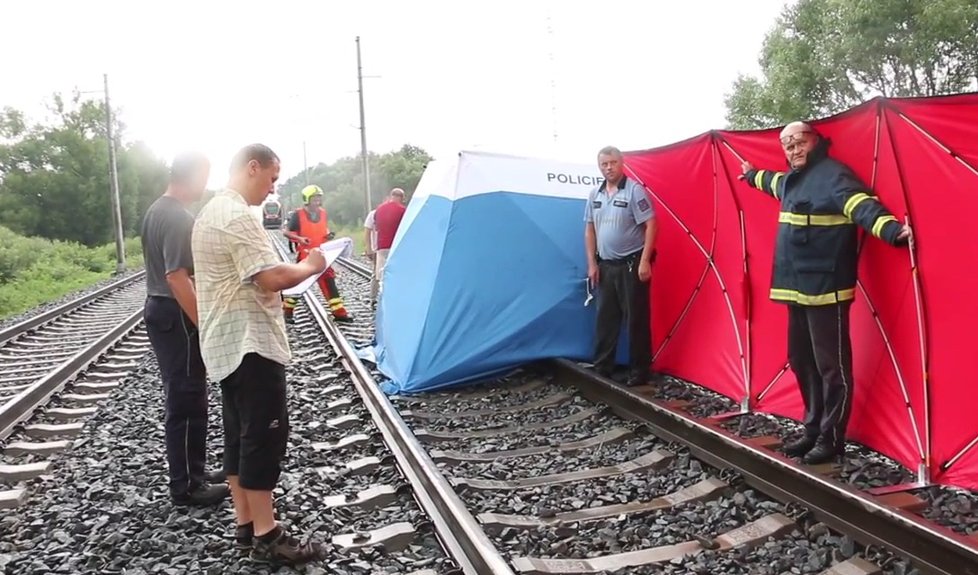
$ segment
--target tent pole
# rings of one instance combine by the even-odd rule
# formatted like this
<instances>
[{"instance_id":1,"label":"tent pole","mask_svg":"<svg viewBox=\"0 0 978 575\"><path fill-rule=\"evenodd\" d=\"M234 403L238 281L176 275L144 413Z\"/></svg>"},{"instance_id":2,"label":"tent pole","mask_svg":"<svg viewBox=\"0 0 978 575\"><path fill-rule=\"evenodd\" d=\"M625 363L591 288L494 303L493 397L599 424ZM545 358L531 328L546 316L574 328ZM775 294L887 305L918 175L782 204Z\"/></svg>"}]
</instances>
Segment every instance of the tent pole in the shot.
<instances>
[{"instance_id":1,"label":"tent pole","mask_svg":"<svg viewBox=\"0 0 978 575\"><path fill-rule=\"evenodd\" d=\"M932 481L931 468L932 440L930 404L929 350L919 265L916 253L916 240L911 232L908 247L917 317L918 337L920 344L921 378L924 407L924 448L921 461L918 467L918 482L929 485ZM912 230L910 197L906 188L902 165L890 123L887 117L886 126L893 154L906 209L905 218L906 223ZM925 134L930 135L897 110L897 115ZM880 113L883 113L885 104L881 102ZM940 142L931 137L934 142L946 149Z\"/></svg>"},{"instance_id":2,"label":"tent pole","mask_svg":"<svg viewBox=\"0 0 978 575\"><path fill-rule=\"evenodd\" d=\"M916 256L916 247L912 232L913 230L909 213L906 213L905 218L907 226L911 228L911 235L909 239L909 254L911 265L911 273L913 281L915 302L919 336L921 365L922 369L923 396L924 406L924 426L925 440L924 459L918 467L918 482L930 484L930 461L932 450L931 440L930 395L930 384L928 372L926 335L924 324L921 288L919 274L919 268Z\"/></svg>"},{"instance_id":3,"label":"tent pole","mask_svg":"<svg viewBox=\"0 0 978 575\"><path fill-rule=\"evenodd\" d=\"M735 183L731 178L719 146L721 142L740 162L745 160L715 131L710 134L715 157L719 157L721 168L727 180L733 202L738 212L743 268L744 308L745 315L744 322L744 343L740 350L744 379L745 393L741 406L741 413L750 413L752 404L751 397L751 359L752 355L751 338L751 318L749 268L746 241L746 225L744 212L737 198L735 190ZM733 312L732 305L727 302ZM738 345L740 335L738 329Z\"/></svg>"}]
</instances>

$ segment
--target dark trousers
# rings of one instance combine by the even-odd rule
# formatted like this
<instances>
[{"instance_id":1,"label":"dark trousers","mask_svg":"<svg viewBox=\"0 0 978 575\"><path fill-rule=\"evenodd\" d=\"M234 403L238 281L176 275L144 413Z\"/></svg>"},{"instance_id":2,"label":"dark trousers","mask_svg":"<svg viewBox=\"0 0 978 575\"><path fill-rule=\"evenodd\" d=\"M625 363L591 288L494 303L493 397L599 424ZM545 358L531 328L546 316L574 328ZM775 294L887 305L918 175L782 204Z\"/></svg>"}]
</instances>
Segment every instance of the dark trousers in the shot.
<instances>
[{"instance_id":1,"label":"dark trousers","mask_svg":"<svg viewBox=\"0 0 978 575\"><path fill-rule=\"evenodd\" d=\"M804 424L806 435L819 438L833 446L841 446L845 440L845 433L851 410L853 394L852 355L849 328L850 301L836 304L820 306L789 305L788 338L789 363L797 378L805 408Z\"/></svg>"},{"instance_id":2,"label":"dark trousers","mask_svg":"<svg viewBox=\"0 0 978 575\"><path fill-rule=\"evenodd\" d=\"M629 344L630 374L637 377L647 377L650 371L651 355L650 300L649 283L638 279L639 256L635 255L623 260L602 260L599 264L595 352L594 366L598 371L609 372L614 368L617 347L623 322L627 325Z\"/></svg>"},{"instance_id":3,"label":"dark trousers","mask_svg":"<svg viewBox=\"0 0 978 575\"><path fill-rule=\"evenodd\" d=\"M152 296L145 301L144 316L149 338L158 362L162 378L165 401L165 439L170 491L175 494L185 493L197 487L203 481L205 468L208 400L205 368L202 360L197 329L182 311L177 302L171 298Z\"/></svg>"}]
</instances>

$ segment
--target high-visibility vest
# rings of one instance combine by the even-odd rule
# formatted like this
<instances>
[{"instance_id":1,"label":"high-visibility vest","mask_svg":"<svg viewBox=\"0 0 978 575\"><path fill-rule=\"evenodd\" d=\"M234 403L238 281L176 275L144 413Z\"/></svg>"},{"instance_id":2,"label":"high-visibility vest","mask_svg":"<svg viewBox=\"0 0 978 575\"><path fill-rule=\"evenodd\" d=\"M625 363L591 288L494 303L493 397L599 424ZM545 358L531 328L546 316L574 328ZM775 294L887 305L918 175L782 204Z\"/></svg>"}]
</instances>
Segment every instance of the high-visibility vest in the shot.
<instances>
[{"instance_id":1,"label":"high-visibility vest","mask_svg":"<svg viewBox=\"0 0 978 575\"><path fill-rule=\"evenodd\" d=\"M327 241L328 232L327 213L325 209L321 207L319 209L319 220L314 222L310 219L306 208L301 208L298 213L299 226L298 235L310 239L310 245L299 245L299 260L303 259L310 249L317 248Z\"/></svg>"}]
</instances>

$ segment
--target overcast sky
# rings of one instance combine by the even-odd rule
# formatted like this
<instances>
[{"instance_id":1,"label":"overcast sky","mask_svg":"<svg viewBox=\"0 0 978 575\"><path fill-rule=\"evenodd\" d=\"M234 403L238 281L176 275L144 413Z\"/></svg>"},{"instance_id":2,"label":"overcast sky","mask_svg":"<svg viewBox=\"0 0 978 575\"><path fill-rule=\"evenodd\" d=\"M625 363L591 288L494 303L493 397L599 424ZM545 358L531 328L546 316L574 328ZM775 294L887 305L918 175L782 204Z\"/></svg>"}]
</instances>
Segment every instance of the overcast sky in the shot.
<instances>
[{"instance_id":1,"label":"overcast sky","mask_svg":"<svg viewBox=\"0 0 978 575\"><path fill-rule=\"evenodd\" d=\"M579 0L312 1L188 0L113 2L102 0L9 0L4 3L0 51L5 57L0 103L36 112L53 91L101 90L103 72L109 74L111 99L128 126L127 139L144 139L166 160L185 147L204 150L214 161L211 186L223 185L230 156L244 144L261 140L281 155L285 177L302 170L304 140L310 165L359 152L355 36L361 36L364 71L364 87L368 148L382 153L412 142L439 156L470 148L589 162L603 144L634 150L670 143L724 125L723 97L739 72L755 72L764 34L783 8L786 0L626 0L605 3Z\"/></svg>"}]
</instances>

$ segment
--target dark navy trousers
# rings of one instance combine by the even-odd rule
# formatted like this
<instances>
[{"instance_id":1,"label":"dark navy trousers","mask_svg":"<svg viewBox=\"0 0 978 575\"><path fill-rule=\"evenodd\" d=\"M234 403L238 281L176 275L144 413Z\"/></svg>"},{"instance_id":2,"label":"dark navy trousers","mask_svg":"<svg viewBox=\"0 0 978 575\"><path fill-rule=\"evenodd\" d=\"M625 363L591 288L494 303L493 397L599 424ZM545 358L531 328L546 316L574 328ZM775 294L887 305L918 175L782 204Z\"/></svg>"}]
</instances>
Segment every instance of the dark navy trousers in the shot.
<instances>
[{"instance_id":1,"label":"dark navy trousers","mask_svg":"<svg viewBox=\"0 0 978 575\"><path fill-rule=\"evenodd\" d=\"M145 301L144 316L149 338L157 358L162 378L165 401L165 440L171 493L179 495L195 489L204 480L208 401L206 373L200 351L198 331L173 298L151 296Z\"/></svg>"}]
</instances>

